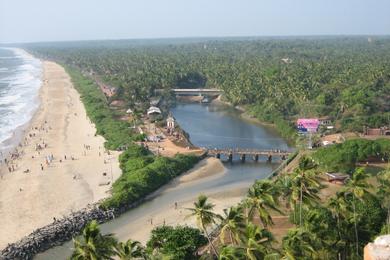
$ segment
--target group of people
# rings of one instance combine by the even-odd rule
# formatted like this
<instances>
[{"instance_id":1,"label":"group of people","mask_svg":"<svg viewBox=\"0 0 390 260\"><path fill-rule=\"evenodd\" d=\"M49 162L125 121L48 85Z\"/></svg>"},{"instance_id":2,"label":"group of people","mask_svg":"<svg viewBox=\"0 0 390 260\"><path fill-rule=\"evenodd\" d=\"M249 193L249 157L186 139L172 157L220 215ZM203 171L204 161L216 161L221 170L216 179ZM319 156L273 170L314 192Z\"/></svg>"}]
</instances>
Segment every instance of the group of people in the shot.
<instances>
[{"instance_id":1,"label":"group of people","mask_svg":"<svg viewBox=\"0 0 390 260\"><path fill-rule=\"evenodd\" d=\"M5 156L0 150L0 169L1 179L3 175L1 171L3 165L2 164L6 165L6 170L7 168L9 173L16 171L19 167L18 168L17 160L21 158L25 153L23 149L19 149L29 145L29 141L34 139L37 135L37 132L41 132L43 131L47 133L51 128L47 123L47 121L45 121L43 126L39 127L31 127L30 131L12 152L10 152ZM40 156L40 151L48 147L48 145L41 137L39 142L35 144L35 150ZM46 165L54 159L53 155L46 156ZM26 173L32 172L32 171L28 168L22 172ZM43 171L43 164L41 164L41 168ZM36 158L32 154L32 159Z\"/></svg>"}]
</instances>

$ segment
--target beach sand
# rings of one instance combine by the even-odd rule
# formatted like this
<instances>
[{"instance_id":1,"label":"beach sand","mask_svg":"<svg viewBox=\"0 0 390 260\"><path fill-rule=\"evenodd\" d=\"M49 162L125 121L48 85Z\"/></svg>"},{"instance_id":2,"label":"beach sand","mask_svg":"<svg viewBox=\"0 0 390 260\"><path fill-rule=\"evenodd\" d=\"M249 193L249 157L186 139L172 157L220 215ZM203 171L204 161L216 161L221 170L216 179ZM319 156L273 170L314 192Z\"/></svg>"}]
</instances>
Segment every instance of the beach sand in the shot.
<instances>
[{"instance_id":1,"label":"beach sand","mask_svg":"<svg viewBox=\"0 0 390 260\"><path fill-rule=\"evenodd\" d=\"M37 228L51 223L54 217L59 218L69 213L80 209L109 195L109 191L112 181L119 177L121 173L118 162L118 152L106 153L104 149L104 139L100 136L95 136L96 129L87 117L78 92L74 89L69 77L62 67L52 62L43 62L44 69L43 76L43 84L40 91L40 107L31 121L30 125L25 131L25 137L22 141L23 147L18 147L21 157L13 161L14 171L9 173L8 169L4 166L1 170L2 176L0 180L0 215L2 219L0 230L0 248L4 248L9 243L17 241ZM47 165L47 157L53 155L54 159ZM36 151L37 144L41 144L42 150Z\"/></svg>"}]
</instances>

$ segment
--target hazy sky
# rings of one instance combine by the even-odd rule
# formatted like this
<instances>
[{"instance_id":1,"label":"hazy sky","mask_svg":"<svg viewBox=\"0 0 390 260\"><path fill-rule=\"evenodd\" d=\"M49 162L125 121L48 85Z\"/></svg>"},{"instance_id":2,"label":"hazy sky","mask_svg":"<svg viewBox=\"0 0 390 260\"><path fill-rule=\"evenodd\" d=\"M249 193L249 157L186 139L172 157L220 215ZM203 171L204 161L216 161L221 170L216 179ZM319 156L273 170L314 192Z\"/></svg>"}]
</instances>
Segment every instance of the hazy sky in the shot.
<instances>
[{"instance_id":1,"label":"hazy sky","mask_svg":"<svg viewBox=\"0 0 390 260\"><path fill-rule=\"evenodd\" d=\"M65 40L140 38L188 37L205 36L254 36L277 35L318 35L351 34L390 34L390 0L0 0L0 42L60 41Z\"/></svg>"}]
</instances>

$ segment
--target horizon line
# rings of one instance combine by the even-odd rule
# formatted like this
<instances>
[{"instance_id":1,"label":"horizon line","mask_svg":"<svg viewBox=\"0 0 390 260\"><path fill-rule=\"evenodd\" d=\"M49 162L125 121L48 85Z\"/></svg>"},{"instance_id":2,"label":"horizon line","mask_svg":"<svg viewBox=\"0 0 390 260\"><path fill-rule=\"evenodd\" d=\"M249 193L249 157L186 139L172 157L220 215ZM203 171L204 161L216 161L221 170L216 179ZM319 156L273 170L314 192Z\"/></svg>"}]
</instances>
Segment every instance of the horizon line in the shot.
<instances>
[{"instance_id":1,"label":"horizon line","mask_svg":"<svg viewBox=\"0 0 390 260\"><path fill-rule=\"evenodd\" d=\"M47 40L39 41L5 42L0 42L0 45L4 46L9 45L31 44L48 43L61 43L82 42L105 41L118 41L133 40L137 41L146 40L163 40L186 39L212 39L235 38L295 38L318 37L389 37L390 34L306 34L298 34L294 35L292 34L290 35L246 35L238 36L240 35L228 36L186 36L169 37L155 37L133 38L103 38L97 39L63 40Z\"/></svg>"}]
</instances>

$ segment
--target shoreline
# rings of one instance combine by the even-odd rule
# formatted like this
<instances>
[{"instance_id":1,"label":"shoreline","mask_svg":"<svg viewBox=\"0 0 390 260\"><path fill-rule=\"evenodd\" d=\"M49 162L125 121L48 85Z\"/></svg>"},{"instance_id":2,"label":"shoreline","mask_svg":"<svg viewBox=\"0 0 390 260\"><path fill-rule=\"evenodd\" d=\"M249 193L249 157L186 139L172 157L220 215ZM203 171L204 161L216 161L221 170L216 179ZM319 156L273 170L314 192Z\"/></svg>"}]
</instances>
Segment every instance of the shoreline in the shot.
<instances>
[{"instance_id":1,"label":"shoreline","mask_svg":"<svg viewBox=\"0 0 390 260\"><path fill-rule=\"evenodd\" d=\"M40 74L39 78L40 82L39 88L37 90L36 96L33 101L36 105L29 113L29 119L25 122L15 127L12 133L12 135L1 142L0 157L0 175L3 176L3 171L1 171L5 159L9 160L12 152L19 147L22 141L26 134L25 135L26 130L30 127L35 117L41 106L41 89L44 82L43 73L43 61L40 59L35 57L29 53L22 49L18 48L4 48L12 50L15 54L19 53L23 58L24 62L27 62L28 58L32 58L40 63ZM30 63L24 63L27 64L32 64Z\"/></svg>"},{"instance_id":2,"label":"shoreline","mask_svg":"<svg viewBox=\"0 0 390 260\"><path fill-rule=\"evenodd\" d=\"M55 219L78 210L107 196L112 183L121 173L118 160L119 152L112 152L109 156L104 149L104 138L95 135L96 129L86 116L85 110L78 93L74 88L69 77L62 67L52 62L43 61L42 84L39 90L39 105L29 122L18 128L19 134L17 143L14 139L15 146L20 156L12 161L15 171L10 172L4 164L0 165L2 174L0 182L0 213L3 219L3 227L0 236L0 248L4 248L7 244L18 240L40 227L50 224ZM89 149L84 149L83 144L88 144ZM38 143L43 149L36 150ZM49 163L47 158L53 155ZM106 177L102 176L102 172L106 172ZM112 176L110 170L112 166Z\"/></svg>"}]
</instances>

